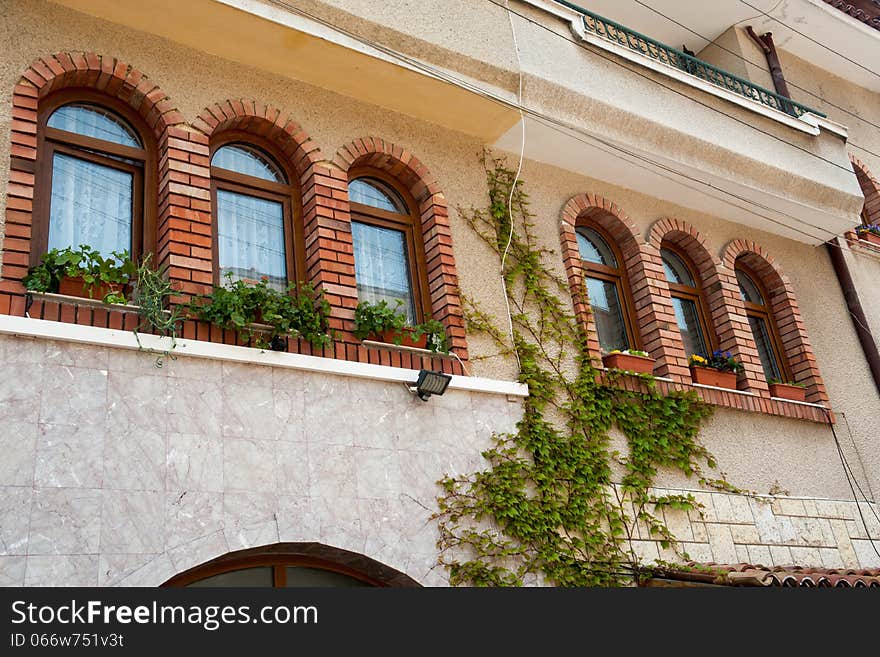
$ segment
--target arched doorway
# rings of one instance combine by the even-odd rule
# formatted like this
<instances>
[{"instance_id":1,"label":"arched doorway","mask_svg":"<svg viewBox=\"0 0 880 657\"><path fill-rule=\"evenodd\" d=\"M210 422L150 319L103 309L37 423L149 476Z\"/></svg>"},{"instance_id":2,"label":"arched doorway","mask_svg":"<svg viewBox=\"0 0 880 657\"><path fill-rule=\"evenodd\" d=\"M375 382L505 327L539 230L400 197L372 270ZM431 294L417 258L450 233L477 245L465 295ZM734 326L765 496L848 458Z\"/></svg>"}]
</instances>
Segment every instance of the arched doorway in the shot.
<instances>
[{"instance_id":1,"label":"arched doorway","mask_svg":"<svg viewBox=\"0 0 880 657\"><path fill-rule=\"evenodd\" d=\"M164 583L162 587L262 587L271 588L314 587L356 587L365 586L388 587L419 587L418 583L405 574L363 555L318 543L279 543L229 553L175 575Z\"/></svg>"}]
</instances>

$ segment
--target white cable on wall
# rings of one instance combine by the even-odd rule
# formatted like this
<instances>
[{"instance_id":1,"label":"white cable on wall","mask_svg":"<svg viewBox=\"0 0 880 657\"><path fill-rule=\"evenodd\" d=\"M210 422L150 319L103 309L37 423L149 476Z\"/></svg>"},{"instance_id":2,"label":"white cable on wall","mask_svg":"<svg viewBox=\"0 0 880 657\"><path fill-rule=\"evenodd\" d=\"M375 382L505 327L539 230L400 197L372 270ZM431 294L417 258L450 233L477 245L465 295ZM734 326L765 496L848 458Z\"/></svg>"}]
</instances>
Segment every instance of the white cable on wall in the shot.
<instances>
[{"instance_id":1,"label":"white cable on wall","mask_svg":"<svg viewBox=\"0 0 880 657\"><path fill-rule=\"evenodd\" d=\"M514 231L514 222L512 204L512 200L521 174L524 158L526 135L525 118L523 110L523 71L513 17L507 0L506 5L518 68L518 88L517 103L520 117L521 131L521 146L518 164L508 199L509 231L506 245L501 257L500 272L504 299L506 306L511 343L518 368L521 364L515 347L512 314L508 297L508 293L504 270Z\"/></svg>"}]
</instances>

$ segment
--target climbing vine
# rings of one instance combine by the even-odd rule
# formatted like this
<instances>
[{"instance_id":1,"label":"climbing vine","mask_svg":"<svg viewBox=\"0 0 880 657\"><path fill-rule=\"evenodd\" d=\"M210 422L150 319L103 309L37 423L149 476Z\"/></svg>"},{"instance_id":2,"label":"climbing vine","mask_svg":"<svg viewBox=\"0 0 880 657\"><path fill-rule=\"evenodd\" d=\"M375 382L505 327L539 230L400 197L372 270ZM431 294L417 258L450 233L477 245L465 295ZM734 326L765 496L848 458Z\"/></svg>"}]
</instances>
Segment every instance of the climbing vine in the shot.
<instances>
[{"instance_id":1,"label":"climbing vine","mask_svg":"<svg viewBox=\"0 0 880 657\"><path fill-rule=\"evenodd\" d=\"M698 439L699 428L713 410L691 391L660 392L650 374L639 376L597 368L588 352L586 333L571 312L569 284L545 264L555 253L538 245L527 193L503 160L483 154L489 194L489 208L458 210L476 234L504 261L504 275L513 328L502 327L476 301L464 298L468 330L489 335L501 355L515 355L519 366L519 381L530 388L515 433L494 434L491 447L482 453L488 467L472 474L443 478L438 512L440 563L447 568L452 585L513 586L536 580L559 586L609 586L629 584L646 574L632 542L646 533L664 547L678 548L674 536L663 521L662 508L699 509L692 495L657 495L652 488L659 469L675 469L713 488L732 489L724 480L706 478L702 467L715 468L715 461ZM627 450L615 451L610 436L615 427L626 438Z\"/></svg>"}]
</instances>

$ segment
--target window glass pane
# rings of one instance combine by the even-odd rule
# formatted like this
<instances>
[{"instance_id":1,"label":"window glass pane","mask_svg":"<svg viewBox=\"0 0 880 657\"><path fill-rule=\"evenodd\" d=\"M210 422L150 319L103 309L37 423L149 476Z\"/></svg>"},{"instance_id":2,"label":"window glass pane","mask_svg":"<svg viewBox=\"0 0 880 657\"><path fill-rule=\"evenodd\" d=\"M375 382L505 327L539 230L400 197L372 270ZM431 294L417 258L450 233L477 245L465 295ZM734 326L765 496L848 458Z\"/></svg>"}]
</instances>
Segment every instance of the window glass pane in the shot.
<instances>
[{"instance_id":1,"label":"window glass pane","mask_svg":"<svg viewBox=\"0 0 880 657\"><path fill-rule=\"evenodd\" d=\"M254 148L243 144L231 144L222 147L215 152L211 161L212 166L273 182L286 183L286 178L280 168L266 155Z\"/></svg>"},{"instance_id":2,"label":"window glass pane","mask_svg":"<svg viewBox=\"0 0 880 657\"><path fill-rule=\"evenodd\" d=\"M393 309L399 299L403 304L397 309L407 316L409 323L414 324L416 320L414 297L411 286L410 269L405 234L401 231L380 227L353 221L352 228L358 297L362 301L378 302L384 299Z\"/></svg>"},{"instance_id":3,"label":"window glass pane","mask_svg":"<svg viewBox=\"0 0 880 657\"><path fill-rule=\"evenodd\" d=\"M684 348L687 356L694 354L709 357L701 327L696 303L692 300L673 297L672 301L676 318L681 334Z\"/></svg>"},{"instance_id":4,"label":"window glass pane","mask_svg":"<svg viewBox=\"0 0 880 657\"><path fill-rule=\"evenodd\" d=\"M617 349L623 350L629 348L623 316L623 312L615 283L588 277L586 278L588 293L601 348L605 351L609 351Z\"/></svg>"},{"instance_id":5,"label":"window glass pane","mask_svg":"<svg viewBox=\"0 0 880 657\"><path fill-rule=\"evenodd\" d=\"M364 582L344 574L321 569L306 567L290 567L286 568L286 587L365 587L370 585Z\"/></svg>"},{"instance_id":6,"label":"window glass pane","mask_svg":"<svg viewBox=\"0 0 880 657\"><path fill-rule=\"evenodd\" d=\"M108 110L93 105L83 104L70 104L57 109L49 118L47 126L127 146L141 148L142 146L135 132L124 120Z\"/></svg>"},{"instance_id":7,"label":"window glass pane","mask_svg":"<svg viewBox=\"0 0 880 657\"><path fill-rule=\"evenodd\" d=\"M131 173L83 160L56 152L53 159L52 184L48 248L78 247L83 244L89 245L108 257L112 251L132 250L131 238L133 193L133 177Z\"/></svg>"},{"instance_id":8,"label":"window glass pane","mask_svg":"<svg viewBox=\"0 0 880 657\"><path fill-rule=\"evenodd\" d=\"M617 268L618 264L612 250L605 240L594 230L590 228L581 227L577 229L577 238L581 258L586 261Z\"/></svg>"},{"instance_id":9,"label":"window glass pane","mask_svg":"<svg viewBox=\"0 0 880 657\"><path fill-rule=\"evenodd\" d=\"M268 278L268 285L279 290L285 290L288 281L285 250L283 205L279 202L219 189L217 195L219 260L221 283L226 282L225 274L231 271L233 280L243 279L255 282L264 277Z\"/></svg>"},{"instance_id":10,"label":"window glass pane","mask_svg":"<svg viewBox=\"0 0 880 657\"><path fill-rule=\"evenodd\" d=\"M406 207L402 200L391 190L381 183L370 179L360 178L350 182L348 186L350 201L397 213L407 213Z\"/></svg>"},{"instance_id":11,"label":"window glass pane","mask_svg":"<svg viewBox=\"0 0 880 657\"><path fill-rule=\"evenodd\" d=\"M781 379L780 369L772 345L772 343L765 320L759 317L749 316L748 318L753 334L762 366L767 379Z\"/></svg>"},{"instance_id":12,"label":"window glass pane","mask_svg":"<svg viewBox=\"0 0 880 657\"><path fill-rule=\"evenodd\" d=\"M736 275L740 288L741 298L745 301L760 305L766 305L758 287L750 277L739 269L735 269Z\"/></svg>"},{"instance_id":13,"label":"window glass pane","mask_svg":"<svg viewBox=\"0 0 880 657\"><path fill-rule=\"evenodd\" d=\"M257 567L237 570L208 577L187 585L187 588L230 587L274 587L274 581L272 567Z\"/></svg>"},{"instance_id":14,"label":"window glass pane","mask_svg":"<svg viewBox=\"0 0 880 657\"><path fill-rule=\"evenodd\" d=\"M681 259L673 252L665 248L661 248L661 255L664 271L668 282L672 283L676 283L694 288L696 287L695 283L687 267Z\"/></svg>"}]
</instances>

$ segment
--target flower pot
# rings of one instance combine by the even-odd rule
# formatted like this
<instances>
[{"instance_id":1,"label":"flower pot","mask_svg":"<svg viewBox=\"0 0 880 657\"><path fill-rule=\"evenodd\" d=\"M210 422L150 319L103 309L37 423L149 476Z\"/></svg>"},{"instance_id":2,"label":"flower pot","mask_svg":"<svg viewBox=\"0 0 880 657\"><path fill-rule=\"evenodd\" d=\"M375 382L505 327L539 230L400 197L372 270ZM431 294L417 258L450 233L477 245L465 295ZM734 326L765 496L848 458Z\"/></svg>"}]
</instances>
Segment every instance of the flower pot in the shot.
<instances>
[{"instance_id":1,"label":"flower pot","mask_svg":"<svg viewBox=\"0 0 880 657\"><path fill-rule=\"evenodd\" d=\"M771 383L769 386L771 396L779 398L802 402L805 401L805 388L798 386L779 383Z\"/></svg>"},{"instance_id":2,"label":"flower pot","mask_svg":"<svg viewBox=\"0 0 880 657\"><path fill-rule=\"evenodd\" d=\"M653 358L621 353L613 353L602 356L604 366L609 369L617 369L635 372L642 374L652 374L655 362Z\"/></svg>"},{"instance_id":3,"label":"flower pot","mask_svg":"<svg viewBox=\"0 0 880 657\"><path fill-rule=\"evenodd\" d=\"M737 374L734 372L725 372L710 368L691 366L691 373L693 382L698 384L722 388L736 389L737 385Z\"/></svg>"},{"instance_id":4,"label":"flower pot","mask_svg":"<svg viewBox=\"0 0 880 657\"><path fill-rule=\"evenodd\" d=\"M859 239L867 241L875 245L880 246L880 236L872 232L865 231L858 234Z\"/></svg>"},{"instance_id":5,"label":"flower pot","mask_svg":"<svg viewBox=\"0 0 880 657\"><path fill-rule=\"evenodd\" d=\"M91 298L99 300L103 300L106 295L112 292L117 293L121 293L125 286L117 283L109 283L97 282L90 286L85 281L81 276L74 277L65 276L60 279L58 293L64 295Z\"/></svg>"},{"instance_id":6,"label":"flower pot","mask_svg":"<svg viewBox=\"0 0 880 657\"><path fill-rule=\"evenodd\" d=\"M399 330L391 329L387 329L377 336L375 336L377 341L396 345L398 341L400 346L415 348L425 349L427 345L427 334L422 334L417 340L412 337L413 330L405 327Z\"/></svg>"}]
</instances>

